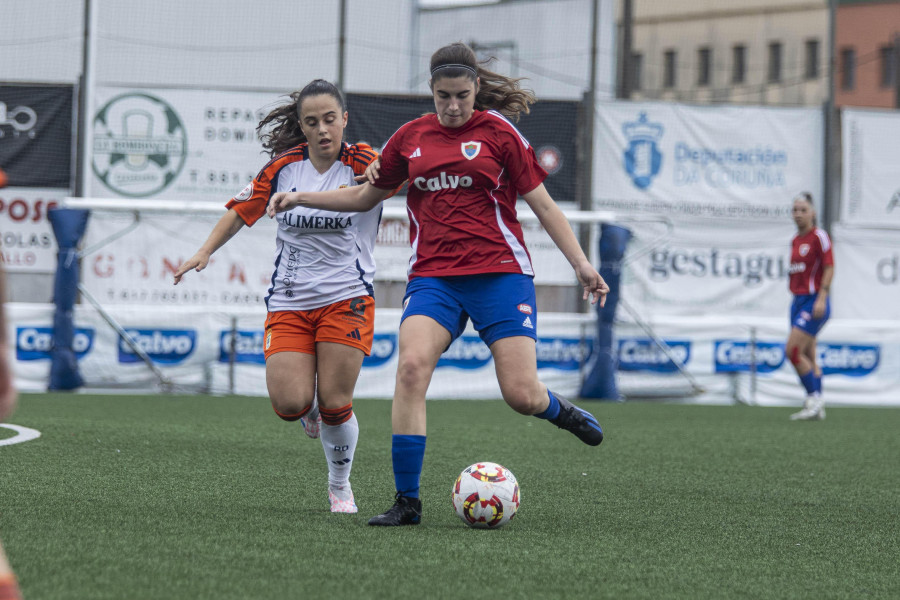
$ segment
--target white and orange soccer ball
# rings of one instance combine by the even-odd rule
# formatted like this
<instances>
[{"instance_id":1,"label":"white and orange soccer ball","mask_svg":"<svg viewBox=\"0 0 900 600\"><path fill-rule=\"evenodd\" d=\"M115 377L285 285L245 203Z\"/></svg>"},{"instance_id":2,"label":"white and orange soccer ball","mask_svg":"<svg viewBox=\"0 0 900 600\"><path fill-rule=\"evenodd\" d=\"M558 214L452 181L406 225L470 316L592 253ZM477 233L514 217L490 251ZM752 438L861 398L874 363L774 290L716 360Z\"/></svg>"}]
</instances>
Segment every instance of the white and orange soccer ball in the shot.
<instances>
[{"instance_id":1,"label":"white and orange soccer ball","mask_svg":"<svg viewBox=\"0 0 900 600\"><path fill-rule=\"evenodd\" d=\"M469 466L461 472L452 489L451 500L456 513L469 527L496 529L508 523L515 515L521 502L520 489L516 478L511 471L496 463L490 462L479 462Z\"/></svg>"}]
</instances>

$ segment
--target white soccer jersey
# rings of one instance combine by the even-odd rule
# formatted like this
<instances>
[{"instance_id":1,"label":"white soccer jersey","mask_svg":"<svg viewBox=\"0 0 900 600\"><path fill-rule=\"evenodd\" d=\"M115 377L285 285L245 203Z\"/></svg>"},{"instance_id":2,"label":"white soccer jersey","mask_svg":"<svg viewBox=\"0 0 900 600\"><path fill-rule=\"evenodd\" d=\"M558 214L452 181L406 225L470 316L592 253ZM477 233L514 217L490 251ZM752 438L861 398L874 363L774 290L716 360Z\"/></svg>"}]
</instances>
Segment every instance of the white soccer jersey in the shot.
<instances>
[{"instance_id":1,"label":"white soccer jersey","mask_svg":"<svg viewBox=\"0 0 900 600\"><path fill-rule=\"evenodd\" d=\"M278 226L275 257L275 267L266 299L267 311L310 310L355 297L374 295L373 281L375 270L374 249L381 213L381 204L367 212L337 212L300 207L276 215ZM368 144L344 145L340 157L326 173L319 173L310 161L307 144L302 144L274 158L243 191L226 205L235 209L247 224L251 225L263 216L271 195L276 192L307 191L325 191L355 185L354 176L363 173L366 167L378 157Z\"/></svg>"}]
</instances>

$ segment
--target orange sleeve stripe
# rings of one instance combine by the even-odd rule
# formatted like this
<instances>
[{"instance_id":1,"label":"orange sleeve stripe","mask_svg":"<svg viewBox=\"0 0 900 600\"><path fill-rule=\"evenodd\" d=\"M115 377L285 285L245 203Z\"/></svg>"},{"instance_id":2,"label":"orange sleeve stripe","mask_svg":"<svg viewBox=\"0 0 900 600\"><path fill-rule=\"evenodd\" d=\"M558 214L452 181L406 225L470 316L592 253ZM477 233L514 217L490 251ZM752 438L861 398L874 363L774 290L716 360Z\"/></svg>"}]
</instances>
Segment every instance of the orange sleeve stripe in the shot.
<instances>
[{"instance_id":1,"label":"orange sleeve stripe","mask_svg":"<svg viewBox=\"0 0 900 600\"><path fill-rule=\"evenodd\" d=\"M341 161L352 168L355 174L359 175L363 174L368 166L378 158L378 154L368 144L360 143L351 145L345 146L345 150L341 155Z\"/></svg>"},{"instance_id":2,"label":"orange sleeve stripe","mask_svg":"<svg viewBox=\"0 0 900 600\"><path fill-rule=\"evenodd\" d=\"M233 198L226 203L226 208L234 209L245 223L250 227L265 215L265 209L272 194L272 182L280 170L289 164L308 159L308 145L304 143L290 149L271 159L259 172L253 181L253 194L248 200L238 201Z\"/></svg>"}]
</instances>

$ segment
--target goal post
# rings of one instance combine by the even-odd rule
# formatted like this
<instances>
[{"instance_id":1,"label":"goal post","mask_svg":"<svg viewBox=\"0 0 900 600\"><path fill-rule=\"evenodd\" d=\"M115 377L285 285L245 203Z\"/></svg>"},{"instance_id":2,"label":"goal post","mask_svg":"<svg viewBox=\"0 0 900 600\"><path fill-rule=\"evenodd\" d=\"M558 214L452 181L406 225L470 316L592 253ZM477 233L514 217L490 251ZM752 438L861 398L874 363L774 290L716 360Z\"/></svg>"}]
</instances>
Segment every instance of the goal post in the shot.
<instances>
[{"instance_id":1,"label":"goal post","mask_svg":"<svg viewBox=\"0 0 900 600\"><path fill-rule=\"evenodd\" d=\"M206 271L188 273L180 286L172 286L172 276L178 265L196 252L225 210L222 204L179 200L96 198L65 198L63 209L89 212L88 226L77 256L81 260L80 302L75 314L83 322L91 322L114 338L115 349L106 348L105 366L84 370L86 388L99 385L90 379L93 372L107 373L101 385L114 386L109 373L119 370L125 389L141 383L166 392L170 389L265 395L261 329L265 317L264 294L271 276L275 222L265 219L240 233L217 251ZM542 307L538 356L542 379L565 395L578 396L585 362L594 349L595 315L591 312L553 312ZM489 353L474 331L467 331L442 358L429 397L499 398ZM400 311L399 303L377 307L375 349L364 365L359 388L366 396L392 396ZM403 199L391 200L383 208L382 229L376 249L376 290L391 284L404 285L409 254L407 213ZM538 274L536 283L578 291L576 276L526 204L519 204L519 217ZM562 212L576 230L586 226L592 233L589 253L595 265L599 224L612 222L616 215L605 211L577 211L565 207ZM104 351L98 344L93 353L95 360Z\"/></svg>"}]
</instances>

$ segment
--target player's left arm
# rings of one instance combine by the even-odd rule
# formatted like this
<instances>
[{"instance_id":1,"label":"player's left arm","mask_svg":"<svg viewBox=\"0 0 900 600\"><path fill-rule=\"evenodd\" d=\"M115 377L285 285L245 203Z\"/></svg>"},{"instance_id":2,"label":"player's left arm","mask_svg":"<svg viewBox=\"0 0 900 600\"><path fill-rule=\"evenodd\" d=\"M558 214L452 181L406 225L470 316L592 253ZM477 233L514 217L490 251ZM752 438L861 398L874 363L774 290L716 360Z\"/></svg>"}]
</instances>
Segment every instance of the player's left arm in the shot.
<instances>
[{"instance_id":1,"label":"player's left arm","mask_svg":"<svg viewBox=\"0 0 900 600\"><path fill-rule=\"evenodd\" d=\"M608 286L590 262L584 253L567 219L547 191L542 183L522 196L556 245L565 256L572 266L583 288L583 298L587 300L590 295L592 303L600 302L601 307L605 304L606 296L609 291Z\"/></svg>"}]
</instances>

